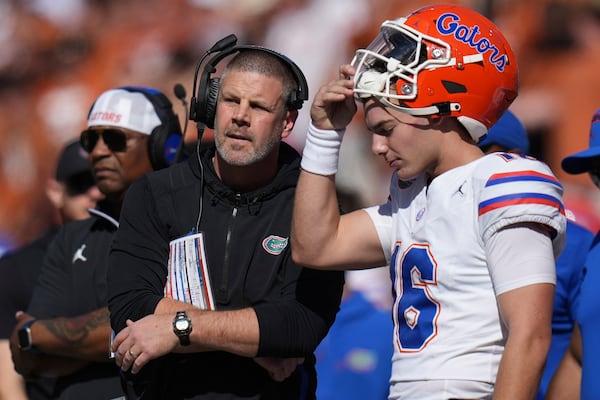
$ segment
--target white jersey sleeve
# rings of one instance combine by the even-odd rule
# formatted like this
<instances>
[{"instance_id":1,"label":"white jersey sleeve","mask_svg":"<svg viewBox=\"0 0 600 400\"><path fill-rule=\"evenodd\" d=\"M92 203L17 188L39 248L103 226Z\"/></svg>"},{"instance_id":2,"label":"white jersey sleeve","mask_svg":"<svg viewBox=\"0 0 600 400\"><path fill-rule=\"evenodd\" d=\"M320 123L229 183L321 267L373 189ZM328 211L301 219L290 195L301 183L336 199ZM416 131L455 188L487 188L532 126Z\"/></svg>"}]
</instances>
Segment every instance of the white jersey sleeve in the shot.
<instances>
[{"instance_id":1,"label":"white jersey sleeve","mask_svg":"<svg viewBox=\"0 0 600 400\"><path fill-rule=\"evenodd\" d=\"M488 265L496 294L499 295L513 289L536 283L547 283L556 284L556 271L551 240L545 231L526 226L520 225L501 230L491 237L486 246Z\"/></svg>"},{"instance_id":2,"label":"white jersey sleeve","mask_svg":"<svg viewBox=\"0 0 600 400\"><path fill-rule=\"evenodd\" d=\"M392 214L391 210L392 206L391 201L378 206L374 206L364 209L368 214L375 225L383 251L385 255L386 263L389 264L392 250L394 244L392 230Z\"/></svg>"},{"instance_id":3,"label":"white jersey sleeve","mask_svg":"<svg viewBox=\"0 0 600 400\"><path fill-rule=\"evenodd\" d=\"M558 238L555 248L555 256L558 256L564 245L564 235L556 235L556 232L564 232L566 225L565 210L562 201L563 187L546 165L536 160L526 157L508 153L496 153L483 158L475 177L482 184L478 208L478 214L482 237L485 242L497 231L509 225L524 222L531 222L538 223L548 226L553 232L553 237Z\"/></svg>"}]
</instances>

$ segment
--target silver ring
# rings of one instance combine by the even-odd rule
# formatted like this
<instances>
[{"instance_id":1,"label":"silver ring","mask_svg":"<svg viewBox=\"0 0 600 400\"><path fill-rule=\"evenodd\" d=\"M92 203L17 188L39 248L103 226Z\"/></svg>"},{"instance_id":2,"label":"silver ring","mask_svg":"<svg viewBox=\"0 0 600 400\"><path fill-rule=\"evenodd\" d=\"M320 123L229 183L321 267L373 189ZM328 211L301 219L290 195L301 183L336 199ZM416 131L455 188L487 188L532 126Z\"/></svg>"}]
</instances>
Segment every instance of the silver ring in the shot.
<instances>
[{"instance_id":1,"label":"silver ring","mask_svg":"<svg viewBox=\"0 0 600 400\"><path fill-rule=\"evenodd\" d=\"M131 349L129 349L128 352L131 357L136 358L135 354L133 353Z\"/></svg>"}]
</instances>

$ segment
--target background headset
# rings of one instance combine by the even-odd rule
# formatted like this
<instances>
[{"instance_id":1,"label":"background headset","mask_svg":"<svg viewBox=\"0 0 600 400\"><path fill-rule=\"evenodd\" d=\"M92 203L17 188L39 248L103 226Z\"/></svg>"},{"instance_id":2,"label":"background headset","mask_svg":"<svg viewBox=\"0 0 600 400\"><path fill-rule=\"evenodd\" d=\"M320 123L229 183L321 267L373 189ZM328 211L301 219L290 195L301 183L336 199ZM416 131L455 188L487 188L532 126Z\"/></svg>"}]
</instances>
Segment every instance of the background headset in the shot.
<instances>
[{"instance_id":1,"label":"background headset","mask_svg":"<svg viewBox=\"0 0 600 400\"><path fill-rule=\"evenodd\" d=\"M128 92L141 93L152 104L161 122L161 124L154 128L150 135L148 142L148 153L150 161L154 170L164 168L178 161L182 149L183 141L183 137L181 128L178 117L174 112L172 103L163 93L155 89L138 86L125 86L117 88Z\"/></svg>"},{"instance_id":2,"label":"background headset","mask_svg":"<svg viewBox=\"0 0 600 400\"><path fill-rule=\"evenodd\" d=\"M288 66L293 75L297 85L296 89L291 93L291 98L287 100L287 107L299 110L308 98L308 85L305 77L301 70L294 62L284 55L273 50L264 47L253 45L244 45L236 46L237 38L233 33L215 43L204 55L198 63L195 72L192 97L190 103L190 112L189 119L198 123L199 139L201 138L201 133L204 126L212 129L214 126L214 121L217 99L220 87L220 78L214 78L210 76L216 71L216 65L223 59L232 54L250 50L260 50L275 56ZM201 75L198 80L198 75L200 68L206 57L213 53L218 53L207 62Z\"/></svg>"}]
</instances>

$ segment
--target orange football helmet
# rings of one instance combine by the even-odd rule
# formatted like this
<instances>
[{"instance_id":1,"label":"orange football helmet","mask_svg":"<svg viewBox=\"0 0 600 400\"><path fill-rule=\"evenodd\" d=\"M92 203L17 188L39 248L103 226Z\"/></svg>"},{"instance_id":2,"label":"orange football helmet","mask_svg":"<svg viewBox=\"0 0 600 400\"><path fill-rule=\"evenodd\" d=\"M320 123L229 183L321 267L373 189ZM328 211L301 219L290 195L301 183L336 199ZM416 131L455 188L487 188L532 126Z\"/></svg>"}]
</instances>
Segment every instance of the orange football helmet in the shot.
<instances>
[{"instance_id":1,"label":"orange football helmet","mask_svg":"<svg viewBox=\"0 0 600 400\"><path fill-rule=\"evenodd\" d=\"M477 143L481 139L515 99L518 93L518 67L513 53L507 40L491 21L474 11L460 6L450 5L439 5L420 8L409 15L392 21L385 21L381 26L380 33L368 47L357 51L352 63L356 68L354 92L361 99L373 96L391 108L414 115L453 116L457 118Z\"/></svg>"}]
</instances>

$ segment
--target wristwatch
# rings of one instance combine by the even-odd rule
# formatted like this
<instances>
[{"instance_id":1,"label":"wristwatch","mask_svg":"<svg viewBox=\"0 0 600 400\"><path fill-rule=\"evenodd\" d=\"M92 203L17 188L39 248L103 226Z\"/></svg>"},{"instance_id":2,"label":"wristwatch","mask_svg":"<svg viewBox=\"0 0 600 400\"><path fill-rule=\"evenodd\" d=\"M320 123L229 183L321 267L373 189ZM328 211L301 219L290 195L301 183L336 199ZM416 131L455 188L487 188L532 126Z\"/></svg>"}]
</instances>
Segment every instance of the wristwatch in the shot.
<instances>
[{"instance_id":1,"label":"wristwatch","mask_svg":"<svg viewBox=\"0 0 600 400\"><path fill-rule=\"evenodd\" d=\"M175 334L179 339L181 345L186 346L190 345L190 338L189 336L192 330L192 324L191 320L187 315L185 311L178 311L175 316L173 322L173 330Z\"/></svg>"},{"instance_id":2,"label":"wristwatch","mask_svg":"<svg viewBox=\"0 0 600 400\"><path fill-rule=\"evenodd\" d=\"M18 346L20 350L25 351L34 351L36 350L33 344L31 334L31 325L37 320L31 319L24 324L18 331Z\"/></svg>"}]
</instances>

